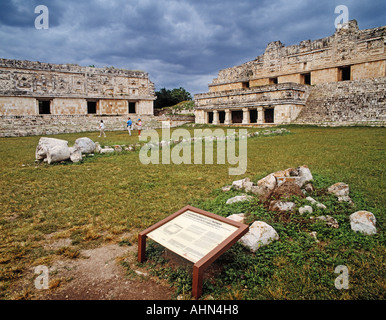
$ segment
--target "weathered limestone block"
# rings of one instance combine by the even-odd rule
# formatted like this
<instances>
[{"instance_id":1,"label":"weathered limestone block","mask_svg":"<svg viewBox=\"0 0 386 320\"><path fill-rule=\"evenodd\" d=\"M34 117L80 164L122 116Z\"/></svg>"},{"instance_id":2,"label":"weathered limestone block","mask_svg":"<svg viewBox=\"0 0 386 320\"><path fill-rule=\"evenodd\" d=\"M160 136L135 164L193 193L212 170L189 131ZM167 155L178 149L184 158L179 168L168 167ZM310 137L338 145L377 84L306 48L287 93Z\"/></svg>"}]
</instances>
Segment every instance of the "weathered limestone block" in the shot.
<instances>
[{"instance_id":1,"label":"weathered limestone block","mask_svg":"<svg viewBox=\"0 0 386 320\"><path fill-rule=\"evenodd\" d=\"M264 198L269 196L272 191L274 190L277 185L276 179L273 173L271 173L257 182L257 186L252 186L251 188L251 192L258 195L260 198Z\"/></svg>"},{"instance_id":2,"label":"weathered limestone block","mask_svg":"<svg viewBox=\"0 0 386 320\"><path fill-rule=\"evenodd\" d=\"M36 160L42 160L46 158L47 158L48 149L49 150L53 148L53 147L60 146L69 148L68 147L68 141L63 140L54 138L42 137L40 139L35 152Z\"/></svg>"},{"instance_id":3,"label":"weathered limestone block","mask_svg":"<svg viewBox=\"0 0 386 320\"><path fill-rule=\"evenodd\" d=\"M250 192L253 185L253 182L248 178L244 178L244 179L233 181L232 184L233 187L238 190L245 190L246 192Z\"/></svg>"},{"instance_id":4,"label":"weathered limestone block","mask_svg":"<svg viewBox=\"0 0 386 320\"><path fill-rule=\"evenodd\" d=\"M261 221L255 221L250 227L248 233L242 237L239 241L240 242L251 250L252 252L256 252L260 247L265 246L271 243L275 240L279 240L279 236L274 228L266 223Z\"/></svg>"},{"instance_id":5,"label":"weathered limestone block","mask_svg":"<svg viewBox=\"0 0 386 320\"><path fill-rule=\"evenodd\" d=\"M357 231L368 235L372 235L377 233L376 228L376 219L373 213L366 211L358 211L350 215L350 222L351 228L353 231Z\"/></svg>"},{"instance_id":6,"label":"weathered limestone block","mask_svg":"<svg viewBox=\"0 0 386 320\"><path fill-rule=\"evenodd\" d=\"M298 176L300 180L299 183L301 188L306 182L312 181L313 179L312 173L308 167L304 165L297 168Z\"/></svg>"},{"instance_id":7,"label":"weathered limestone block","mask_svg":"<svg viewBox=\"0 0 386 320\"><path fill-rule=\"evenodd\" d=\"M101 147L99 142L95 142L95 148L94 152L97 153L101 153L102 148Z\"/></svg>"},{"instance_id":8,"label":"weathered limestone block","mask_svg":"<svg viewBox=\"0 0 386 320\"><path fill-rule=\"evenodd\" d=\"M56 162L64 161L70 159L70 150L68 146L66 145L56 145L47 150L47 160L48 164L50 164Z\"/></svg>"},{"instance_id":9,"label":"weathered limestone block","mask_svg":"<svg viewBox=\"0 0 386 320\"><path fill-rule=\"evenodd\" d=\"M115 151L113 148L110 147L106 147L100 150L100 152L101 154L112 153Z\"/></svg>"},{"instance_id":10,"label":"weathered limestone block","mask_svg":"<svg viewBox=\"0 0 386 320\"><path fill-rule=\"evenodd\" d=\"M313 212L313 210L311 206L305 205L307 206L300 207L298 210L298 211L300 214L311 213Z\"/></svg>"},{"instance_id":11,"label":"weathered limestone block","mask_svg":"<svg viewBox=\"0 0 386 320\"><path fill-rule=\"evenodd\" d=\"M313 220L317 220L324 221L326 225L327 226L333 228L339 228L339 225L336 219L329 215L325 215L327 216L319 216L315 218L313 217L310 218Z\"/></svg>"},{"instance_id":12,"label":"weathered limestone block","mask_svg":"<svg viewBox=\"0 0 386 320\"><path fill-rule=\"evenodd\" d=\"M246 218L244 213L241 213L237 214L233 214L227 217L227 219L228 219L241 223L245 223L245 220Z\"/></svg>"},{"instance_id":13,"label":"weathered limestone block","mask_svg":"<svg viewBox=\"0 0 386 320\"><path fill-rule=\"evenodd\" d=\"M70 160L75 163L80 162L82 159L82 152L76 147L71 147L69 148L70 152Z\"/></svg>"},{"instance_id":14,"label":"weathered limestone block","mask_svg":"<svg viewBox=\"0 0 386 320\"><path fill-rule=\"evenodd\" d=\"M333 185L328 188L328 192L334 194L339 198L337 199L341 202L343 201L351 203L353 202L349 196L349 185L346 184L342 182L339 182Z\"/></svg>"},{"instance_id":15,"label":"weathered limestone block","mask_svg":"<svg viewBox=\"0 0 386 320\"><path fill-rule=\"evenodd\" d=\"M225 186L221 188L223 192L227 192L231 190L232 189L232 185L227 185L229 186Z\"/></svg>"},{"instance_id":16,"label":"weathered limestone block","mask_svg":"<svg viewBox=\"0 0 386 320\"><path fill-rule=\"evenodd\" d=\"M272 201L271 202L269 208L270 211L285 212L294 212L296 207L296 204L292 202L287 202L276 200Z\"/></svg>"},{"instance_id":17,"label":"weathered limestone block","mask_svg":"<svg viewBox=\"0 0 386 320\"><path fill-rule=\"evenodd\" d=\"M82 154L89 154L94 152L96 147L96 145L90 138L86 137L81 137L83 138L78 138L75 142L74 147L78 149Z\"/></svg>"},{"instance_id":18,"label":"weathered limestone block","mask_svg":"<svg viewBox=\"0 0 386 320\"><path fill-rule=\"evenodd\" d=\"M278 187L282 185L282 184L286 182L290 182L295 184L300 187L302 187L303 184L301 179L300 177L292 176L294 177L278 176L280 177L276 177Z\"/></svg>"},{"instance_id":19,"label":"weathered limestone block","mask_svg":"<svg viewBox=\"0 0 386 320\"><path fill-rule=\"evenodd\" d=\"M227 200L226 204L231 204L236 202L249 201L252 199L253 199L253 197L246 195L239 195L241 196L236 196L231 198Z\"/></svg>"}]
</instances>

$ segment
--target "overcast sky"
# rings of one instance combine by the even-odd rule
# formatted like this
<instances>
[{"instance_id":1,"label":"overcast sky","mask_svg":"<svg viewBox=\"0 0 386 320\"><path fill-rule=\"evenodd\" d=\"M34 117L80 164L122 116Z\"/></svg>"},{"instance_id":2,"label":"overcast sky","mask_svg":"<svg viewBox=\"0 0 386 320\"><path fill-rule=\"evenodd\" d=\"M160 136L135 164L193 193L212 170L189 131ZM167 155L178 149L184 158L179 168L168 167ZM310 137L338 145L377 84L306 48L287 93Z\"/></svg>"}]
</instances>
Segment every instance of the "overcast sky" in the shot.
<instances>
[{"instance_id":1,"label":"overcast sky","mask_svg":"<svg viewBox=\"0 0 386 320\"><path fill-rule=\"evenodd\" d=\"M98 67L111 66L148 72L151 80L155 83L156 89L183 87L193 95L199 93L208 91L208 84L216 77L219 70L247 62L262 54L269 42L279 40L286 45L298 44L302 40L314 40L332 35L335 31L334 22L338 14L334 13L336 5L346 5L349 10L349 19L357 19L360 29L372 28L386 25L386 0L378 0L220 0L59 0L0 0L0 58L28 60L64 64L71 63L83 66L94 65ZM37 5L46 5L49 11L49 24L46 30L35 29L35 19L40 15L34 12Z\"/></svg>"}]
</instances>

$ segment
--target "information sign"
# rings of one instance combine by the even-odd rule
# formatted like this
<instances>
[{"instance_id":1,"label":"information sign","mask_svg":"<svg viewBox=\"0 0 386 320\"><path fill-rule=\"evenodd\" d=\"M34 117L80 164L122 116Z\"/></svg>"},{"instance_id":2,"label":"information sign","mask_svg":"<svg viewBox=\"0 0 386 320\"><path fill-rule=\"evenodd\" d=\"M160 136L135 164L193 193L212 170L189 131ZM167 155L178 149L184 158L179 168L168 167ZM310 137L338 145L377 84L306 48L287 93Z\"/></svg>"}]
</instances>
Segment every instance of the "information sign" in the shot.
<instances>
[{"instance_id":1,"label":"information sign","mask_svg":"<svg viewBox=\"0 0 386 320\"><path fill-rule=\"evenodd\" d=\"M146 238L148 237L163 246L188 260L194 263L193 270L193 295L196 299L201 295L202 291L203 271L248 231L248 226L197 208L191 206L187 206L145 230L139 234L138 255L138 261L142 263L145 259Z\"/></svg>"}]
</instances>

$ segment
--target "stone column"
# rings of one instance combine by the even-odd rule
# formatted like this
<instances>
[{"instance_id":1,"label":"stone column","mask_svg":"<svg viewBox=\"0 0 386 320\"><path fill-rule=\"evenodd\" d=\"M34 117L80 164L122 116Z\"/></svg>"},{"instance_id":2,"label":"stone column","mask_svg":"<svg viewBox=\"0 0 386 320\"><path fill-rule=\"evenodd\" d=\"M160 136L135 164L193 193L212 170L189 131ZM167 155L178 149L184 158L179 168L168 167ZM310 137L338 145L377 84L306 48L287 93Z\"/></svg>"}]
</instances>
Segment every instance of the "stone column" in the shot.
<instances>
[{"instance_id":1,"label":"stone column","mask_svg":"<svg viewBox=\"0 0 386 320\"><path fill-rule=\"evenodd\" d=\"M242 124L250 124L250 115L249 110L250 109L246 108L241 109L243 110L243 117Z\"/></svg>"},{"instance_id":2,"label":"stone column","mask_svg":"<svg viewBox=\"0 0 386 320\"><path fill-rule=\"evenodd\" d=\"M227 109L225 111L225 119L224 124L227 125L232 124L232 119L231 110Z\"/></svg>"},{"instance_id":3,"label":"stone column","mask_svg":"<svg viewBox=\"0 0 386 320\"><path fill-rule=\"evenodd\" d=\"M219 115L218 110L213 110L213 123L214 125L218 125L219 123Z\"/></svg>"},{"instance_id":4,"label":"stone column","mask_svg":"<svg viewBox=\"0 0 386 320\"><path fill-rule=\"evenodd\" d=\"M263 124L264 122L264 114L263 107L257 107L258 116L257 123L258 124Z\"/></svg>"}]
</instances>

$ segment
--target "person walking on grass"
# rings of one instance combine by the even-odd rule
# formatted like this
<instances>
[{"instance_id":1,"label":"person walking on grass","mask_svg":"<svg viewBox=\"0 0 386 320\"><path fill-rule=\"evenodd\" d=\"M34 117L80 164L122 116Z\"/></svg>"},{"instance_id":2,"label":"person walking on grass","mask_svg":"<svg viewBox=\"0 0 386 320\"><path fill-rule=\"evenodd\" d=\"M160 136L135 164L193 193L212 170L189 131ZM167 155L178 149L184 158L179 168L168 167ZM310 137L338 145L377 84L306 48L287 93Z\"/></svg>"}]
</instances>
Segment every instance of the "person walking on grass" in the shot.
<instances>
[{"instance_id":1,"label":"person walking on grass","mask_svg":"<svg viewBox=\"0 0 386 320\"><path fill-rule=\"evenodd\" d=\"M138 137L141 137L142 126L142 122L141 119L138 119L138 122L136 124L138 128Z\"/></svg>"},{"instance_id":2,"label":"person walking on grass","mask_svg":"<svg viewBox=\"0 0 386 320\"><path fill-rule=\"evenodd\" d=\"M106 137L106 135L104 131L105 127L104 122L103 124L103 120L102 119L99 126L100 132L99 138L100 137L101 137L103 133L104 137Z\"/></svg>"},{"instance_id":3,"label":"person walking on grass","mask_svg":"<svg viewBox=\"0 0 386 320\"><path fill-rule=\"evenodd\" d=\"M132 121L130 117L129 116L127 123L127 127L130 137L131 135L132 125Z\"/></svg>"}]
</instances>

